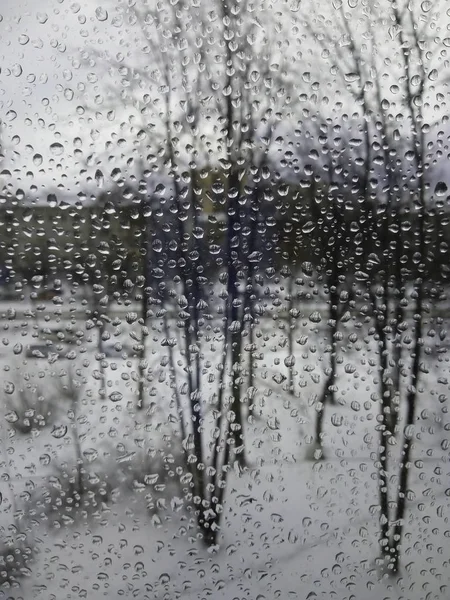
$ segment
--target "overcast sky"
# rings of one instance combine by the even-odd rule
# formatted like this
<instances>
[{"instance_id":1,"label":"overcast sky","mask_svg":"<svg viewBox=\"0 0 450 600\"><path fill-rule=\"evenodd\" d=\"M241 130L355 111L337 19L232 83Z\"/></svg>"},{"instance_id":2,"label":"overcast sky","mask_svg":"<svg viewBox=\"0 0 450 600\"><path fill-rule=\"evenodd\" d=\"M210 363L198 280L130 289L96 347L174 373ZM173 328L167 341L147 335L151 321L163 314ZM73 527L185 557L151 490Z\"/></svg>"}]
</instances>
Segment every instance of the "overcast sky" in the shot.
<instances>
[{"instance_id":1,"label":"overcast sky","mask_svg":"<svg viewBox=\"0 0 450 600\"><path fill-rule=\"evenodd\" d=\"M63 183L70 193L81 191L78 183L86 189L87 177L82 170L93 151L102 147L94 122L90 122L88 116L82 114L88 69L80 64L81 49L94 40L104 35L103 14L95 11L99 4L94 0L38 0L0 0L0 54L1 62L0 85L0 115L3 125L3 142L5 158L2 167L13 172L12 181L27 192L33 184L40 188ZM95 84L90 83L89 93L94 94ZM3 176L3 183L9 180L7 176ZM95 166L95 156L90 162Z\"/></svg>"},{"instance_id":2,"label":"overcast sky","mask_svg":"<svg viewBox=\"0 0 450 600\"><path fill-rule=\"evenodd\" d=\"M108 108L99 101L97 115L95 108L98 98L105 93L105 79L98 65L82 64L83 49L107 49L113 57L120 50L133 45L133 37L121 21L121 9L127 2L98 0L0 0L0 118L3 124L2 140L5 157L1 169L11 171L11 178L6 172L1 179L2 185L9 184L13 191L20 187L27 195L33 186L37 186L37 195L45 198L48 189L60 185L62 196L97 189L99 183L91 180L97 170L105 172L105 186L113 182L108 178L115 165L123 167L132 150L132 137L125 110L118 109L113 119L108 118ZM84 108L88 103L94 111L85 112ZM141 54L141 59L148 61L148 55Z\"/></svg>"}]
</instances>

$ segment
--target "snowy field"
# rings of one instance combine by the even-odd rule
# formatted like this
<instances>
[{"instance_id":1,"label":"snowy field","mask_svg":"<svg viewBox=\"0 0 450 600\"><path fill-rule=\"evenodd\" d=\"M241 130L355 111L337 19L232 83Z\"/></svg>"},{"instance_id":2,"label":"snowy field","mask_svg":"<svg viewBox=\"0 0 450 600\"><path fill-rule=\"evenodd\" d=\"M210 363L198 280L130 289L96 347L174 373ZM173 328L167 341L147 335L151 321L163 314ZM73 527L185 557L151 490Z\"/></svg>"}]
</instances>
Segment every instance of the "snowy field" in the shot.
<instances>
[{"instance_id":1,"label":"snowy field","mask_svg":"<svg viewBox=\"0 0 450 600\"><path fill-rule=\"evenodd\" d=\"M390 578L378 562L377 434L375 427L379 408L376 399L378 373L373 338L350 321L342 326L343 339L339 346L338 403L326 407L324 461L305 460L311 445L315 414L314 397L322 392L326 362L324 327L299 318L296 334L295 394L287 391L286 331L281 320L264 319L257 342L261 354L256 373L255 419L246 428L248 465L242 472L236 466L228 479L225 512L219 549L206 549L201 543L185 504L177 463L178 426L173 399L162 324L153 320L148 341L148 379L145 410L136 411L136 358L105 358L106 396L101 398L96 329L87 330L85 321L74 321L75 330L84 332L77 344L43 358L25 358L27 345L38 342L32 335L46 326L67 326L53 315L47 322L24 316L2 320L3 332L0 358L3 370L4 417L1 421L1 539L14 547L21 539L16 526L35 550L17 586L0 588L0 598L56 600L82 598L97 598L266 600L281 599L443 600L450 597L450 509L449 418L443 398L448 392L449 365L447 353L428 355L420 389L401 573ZM75 418L66 399L57 399L54 420L49 427L23 435L14 431L14 415L6 405L24 379L50 394L59 392L53 383L70 370L82 383ZM87 497L82 507L49 514L44 510L46 496L57 497L65 475L75 473L75 428L80 438L86 480L107 492L106 496ZM212 333L202 344L206 379L220 361L221 335ZM111 341L133 346L132 329L123 318L120 325L110 327ZM401 437L391 446L392 488L398 471ZM146 485L135 483L130 475L136 469L144 472ZM211 429L211 412L205 412L206 429ZM178 385L183 385L183 366L179 366ZM206 402L215 387L202 391Z\"/></svg>"}]
</instances>

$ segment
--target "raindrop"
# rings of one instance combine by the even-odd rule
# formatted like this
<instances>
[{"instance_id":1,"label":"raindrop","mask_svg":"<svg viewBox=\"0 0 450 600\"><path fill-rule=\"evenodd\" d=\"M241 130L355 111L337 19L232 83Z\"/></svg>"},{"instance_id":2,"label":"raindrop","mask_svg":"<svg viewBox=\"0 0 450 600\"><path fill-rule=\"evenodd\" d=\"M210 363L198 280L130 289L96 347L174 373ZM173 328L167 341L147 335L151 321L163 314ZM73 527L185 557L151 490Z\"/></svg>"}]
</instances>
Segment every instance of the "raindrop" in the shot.
<instances>
[{"instance_id":1,"label":"raindrop","mask_svg":"<svg viewBox=\"0 0 450 600\"><path fill-rule=\"evenodd\" d=\"M307 261L306 261L302 263L301 267L304 274L310 276L313 274L313 265L311 262Z\"/></svg>"},{"instance_id":2,"label":"raindrop","mask_svg":"<svg viewBox=\"0 0 450 600\"><path fill-rule=\"evenodd\" d=\"M39 459L40 464L44 466L48 466L51 462L51 458L49 454L45 453L40 456Z\"/></svg>"},{"instance_id":3,"label":"raindrop","mask_svg":"<svg viewBox=\"0 0 450 600\"><path fill-rule=\"evenodd\" d=\"M156 484L159 478L159 475L157 474L149 474L144 476L144 481L146 485L152 485Z\"/></svg>"},{"instance_id":4,"label":"raindrop","mask_svg":"<svg viewBox=\"0 0 450 600\"><path fill-rule=\"evenodd\" d=\"M98 452L95 448L90 448L83 451L83 455L87 461L87 462L91 463L95 461L96 460L98 456Z\"/></svg>"},{"instance_id":5,"label":"raindrop","mask_svg":"<svg viewBox=\"0 0 450 600\"><path fill-rule=\"evenodd\" d=\"M162 240L157 239L152 242L152 247L153 251L157 253L161 253L163 249L163 245L161 241Z\"/></svg>"},{"instance_id":6,"label":"raindrop","mask_svg":"<svg viewBox=\"0 0 450 600\"><path fill-rule=\"evenodd\" d=\"M310 314L309 319L312 323L319 323L322 321L322 317L319 311L314 311L314 312Z\"/></svg>"},{"instance_id":7,"label":"raindrop","mask_svg":"<svg viewBox=\"0 0 450 600\"><path fill-rule=\"evenodd\" d=\"M50 151L53 156L61 156L64 152L64 147L61 143L57 142L50 144Z\"/></svg>"},{"instance_id":8,"label":"raindrop","mask_svg":"<svg viewBox=\"0 0 450 600\"><path fill-rule=\"evenodd\" d=\"M343 416L336 413L334 413L331 417L331 422L335 427L339 427L342 425L343 421Z\"/></svg>"},{"instance_id":9,"label":"raindrop","mask_svg":"<svg viewBox=\"0 0 450 600\"><path fill-rule=\"evenodd\" d=\"M109 395L109 399L113 402L117 402L121 401L123 397L122 393L118 392L119 391L114 391Z\"/></svg>"},{"instance_id":10,"label":"raindrop","mask_svg":"<svg viewBox=\"0 0 450 600\"><path fill-rule=\"evenodd\" d=\"M289 543L294 544L297 542L299 538L298 533L294 530L290 530L288 534L288 539Z\"/></svg>"},{"instance_id":11,"label":"raindrop","mask_svg":"<svg viewBox=\"0 0 450 600\"><path fill-rule=\"evenodd\" d=\"M221 248L219 245L215 244L211 244L209 247L209 253L213 255L217 255L220 254L221 250Z\"/></svg>"},{"instance_id":12,"label":"raindrop","mask_svg":"<svg viewBox=\"0 0 450 600\"><path fill-rule=\"evenodd\" d=\"M270 430L276 431L280 429L280 422L278 418L273 416L272 416L267 419L267 424Z\"/></svg>"},{"instance_id":13,"label":"raindrop","mask_svg":"<svg viewBox=\"0 0 450 600\"><path fill-rule=\"evenodd\" d=\"M12 67L11 70L12 75L16 77L20 77L21 76L23 71L22 67L19 63L15 63Z\"/></svg>"},{"instance_id":14,"label":"raindrop","mask_svg":"<svg viewBox=\"0 0 450 600\"><path fill-rule=\"evenodd\" d=\"M284 363L286 367L290 368L294 366L295 364L295 356L291 355L290 355L284 359Z\"/></svg>"},{"instance_id":15,"label":"raindrop","mask_svg":"<svg viewBox=\"0 0 450 600\"><path fill-rule=\"evenodd\" d=\"M271 519L273 523L279 524L283 522L284 520L283 516L281 514L277 513L272 513L270 516Z\"/></svg>"},{"instance_id":16,"label":"raindrop","mask_svg":"<svg viewBox=\"0 0 450 600\"><path fill-rule=\"evenodd\" d=\"M16 411L10 411L5 414L5 419L8 423L12 424L17 422L18 420L19 422L19 417Z\"/></svg>"},{"instance_id":17,"label":"raindrop","mask_svg":"<svg viewBox=\"0 0 450 600\"><path fill-rule=\"evenodd\" d=\"M102 171L98 169L97 169L95 173L95 179L98 187L101 188L103 187L104 181L104 176Z\"/></svg>"},{"instance_id":18,"label":"raindrop","mask_svg":"<svg viewBox=\"0 0 450 600\"><path fill-rule=\"evenodd\" d=\"M307 223L302 226L302 232L305 233L311 233L316 227L315 223L312 221L308 221Z\"/></svg>"},{"instance_id":19,"label":"raindrop","mask_svg":"<svg viewBox=\"0 0 450 600\"><path fill-rule=\"evenodd\" d=\"M111 174L111 178L114 182L118 182L120 179L122 175L121 169L120 168L116 168L112 170Z\"/></svg>"},{"instance_id":20,"label":"raindrop","mask_svg":"<svg viewBox=\"0 0 450 600\"><path fill-rule=\"evenodd\" d=\"M4 385L4 392L9 395L13 394L15 390L15 386L13 382L5 382Z\"/></svg>"},{"instance_id":21,"label":"raindrop","mask_svg":"<svg viewBox=\"0 0 450 600\"><path fill-rule=\"evenodd\" d=\"M67 434L68 428L67 426L62 424L63 425L57 425L53 426L51 433L52 436L57 439L61 439L62 438Z\"/></svg>"},{"instance_id":22,"label":"raindrop","mask_svg":"<svg viewBox=\"0 0 450 600\"><path fill-rule=\"evenodd\" d=\"M442 181L440 181L436 184L434 192L436 196L440 197L444 196L447 192L448 191L448 187L446 183Z\"/></svg>"},{"instance_id":23,"label":"raindrop","mask_svg":"<svg viewBox=\"0 0 450 600\"><path fill-rule=\"evenodd\" d=\"M101 7L99 7L95 9L95 14L98 21L103 22L107 20L108 18L108 14L107 10Z\"/></svg>"}]
</instances>

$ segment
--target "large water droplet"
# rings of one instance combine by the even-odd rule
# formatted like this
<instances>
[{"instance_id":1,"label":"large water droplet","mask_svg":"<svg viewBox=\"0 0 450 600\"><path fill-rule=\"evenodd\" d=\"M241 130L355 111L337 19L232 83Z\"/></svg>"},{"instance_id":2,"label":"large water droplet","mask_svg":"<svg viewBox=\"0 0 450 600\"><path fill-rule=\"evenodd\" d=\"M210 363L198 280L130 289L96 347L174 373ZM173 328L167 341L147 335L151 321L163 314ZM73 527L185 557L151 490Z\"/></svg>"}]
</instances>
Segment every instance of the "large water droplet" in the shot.
<instances>
[{"instance_id":1,"label":"large water droplet","mask_svg":"<svg viewBox=\"0 0 450 600\"><path fill-rule=\"evenodd\" d=\"M101 7L99 7L95 10L95 14L98 21L103 22L107 20L108 18L108 14L107 10Z\"/></svg>"},{"instance_id":2,"label":"large water droplet","mask_svg":"<svg viewBox=\"0 0 450 600\"><path fill-rule=\"evenodd\" d=\"M63 438L67 433L68 429L69 428L65 425L55 425L52 429L51 434L54 438L59 439Z\"/></svg>"},{"instance_id":3,"label":"large water droplet","mask_svg":"<svg viewBox=\"0 0 450 600\"><path fill-rule=\"evenodd\" d=\"M103 187L104 180L104 176L102 171L98 169L97 169L95 173L95 179L98 187L101 188Z\"/></svg>"},{"instance_id":4,"label":"large water droplet","mask_svg":"<svg viewBox=\"0 0 450 600\"><path fill-rule=\"evenodd\" d=\"M15 390L15 386L13 382L12 382L9 381L4 383L4 392L9 395L13 394Z\"/></svg>"},{"instance_id":5,"label":"large water droplet","mask_svg":"<svg viewBox=\"0 0 450 600\"><path fill-rule=\"evenodd\" d=\"M436 196L440 197L444 196L447 192L448 191L448 187L446 183L442 181L440 181L436 184L434 192Z\"/></svg>"},{"instance_id":6,"label":"large water droplet","mask_svg":"<svg viewBox=\"0 0 450 600\"><path fill-rule=\"evenodd\" d=\"M291 355L289 355L284 359L284 363L286 367L290 368L294 366L295 364L295 356Z\"/></svg>"},{"instance_id":7,"label":"large water droplet","mask_svg":"<svg viewBox=\"0 0 450 600\"><path fill-rule=\"evenodd\" d=\"M61 156L64 152L64 147L61 143L57 142L50 144L50 151L53 156Z\"/></svg>"}]
</instances>

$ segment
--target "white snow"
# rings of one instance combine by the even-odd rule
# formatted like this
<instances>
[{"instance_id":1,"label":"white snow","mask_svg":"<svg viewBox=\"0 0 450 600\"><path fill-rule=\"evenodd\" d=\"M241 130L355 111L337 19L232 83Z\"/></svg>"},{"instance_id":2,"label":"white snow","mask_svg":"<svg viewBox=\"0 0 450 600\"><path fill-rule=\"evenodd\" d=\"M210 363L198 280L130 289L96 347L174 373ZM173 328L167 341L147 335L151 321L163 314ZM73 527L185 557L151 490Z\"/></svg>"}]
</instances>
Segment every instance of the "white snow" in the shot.
<instances>
[{"instance_id":1,"label":"white snow","mask_svg":"<svg viewBox=\"0 0 450 600\"><path fill-rule=\"evenodd\" d=\"M33 319L21 318L27 326L8 329L3 336L9 343L2 348L3 382L14 381L15 369L46 386L71 364L86 380L79 408L79 431L87 469L107 477L115 490L109 502L74 516L73 523L60 519L60 529L52 529L25 494L37 495L58 465L71 472L75 458L67 403L61 406L56 424L69 427L62 439L52 435L52 427L28 436L13 435L11 425L1 419L1 539L14 542L12 492L14 496L20 524L37 550L29 572L17 589L0 589L0 598L57 600L81 598L198 599L301 599L425 600L449 598L449 461L446 404L437 397L448 392L449 364L445 354L428 358L429 372L424 374L417 417L401 572L396 578L388 577L376 560L378 555L378 495L375 463L379 438L375 428L378 405L372 396L377 390L377 358L373 351L373 340L363 340L367 333L359 330L357 343L347 341L353 324L344 326L338 381L338 405L326 407L324 446L327 458L319 462L305 460L314 422L313 394L321 394L327 357L323 341L308 321L299 319L297 337L309 335L306 345L296 344L296 396L290 396L286 390L284 331L278 321L264 320L264 335L257 340L264 358L258 362L255 420L246 430L249 465L242 474L234 467L229 475L219 551L214 553L202 546L192 520L184 510L183 490L169 485L165 501L152 485L132 492L121 481L120 469L152 450L155 457L176 452L173 441L178 432L167 366L159 365L168 348L161 348L162 327L155 323L148 344L150 381L146 411L135 411L137 360L106 359L107 398L99 399L100 382L92 376L97 369L95 332L87 332L74 361L23 360L12 353L15 343L32 343ZM207 373L216 373L222 343L216 334L201 347L206 361L212 361ZM395 487L400 455L399 435L397 445L391 445L391 486ZM113 340L132 343L125 325ZM145 508L155 501L166 505L156 513ZM202 392L207 401L217 384L213 383ZM205 416L205 430L211 429L211 411ZM123 395L115 403L109 398L113 392ZM178 374L180 386L183 372L180 366Z\"/></svg>"}]
</instances>

